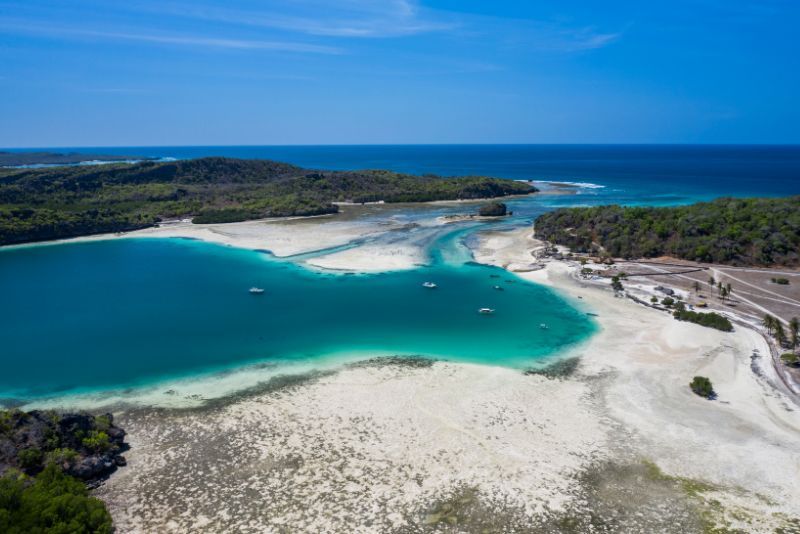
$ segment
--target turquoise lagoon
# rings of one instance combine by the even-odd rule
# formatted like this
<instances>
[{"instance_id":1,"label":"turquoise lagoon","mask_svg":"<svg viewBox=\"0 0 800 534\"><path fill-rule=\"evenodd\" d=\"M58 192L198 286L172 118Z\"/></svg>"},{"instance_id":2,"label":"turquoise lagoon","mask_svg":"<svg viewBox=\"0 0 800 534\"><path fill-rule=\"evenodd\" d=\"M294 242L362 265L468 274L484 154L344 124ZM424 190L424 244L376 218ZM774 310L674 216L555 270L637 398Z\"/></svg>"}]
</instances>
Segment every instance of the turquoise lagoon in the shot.
<instances>
[{"instance_id":1,"label":"turquoise lagoon","mask_svg":"<svg viewBox=\"0 0 800 534\"><path fill-rule=\"evenodd\" d=\"M522 368L588 337L596 327L586 315L549 289L522 280L500 269L452 259L453 252L433 254L431 265L408 271L361 275L316 272L264 253L181 239L128 239L14 248L0 251L0 351L0 398L20 399L154 384L164 380L202 375L258 363L309 362L337 353L416 355ZM247 290L252 286L266 288L264 295L253 296ZM481 306L497 309L492 316L477 313ZM432 291L421 286L427 280L439 285ZM462 238L463 230L448 237L450 242Z\"/></svg>"}]
</instances>

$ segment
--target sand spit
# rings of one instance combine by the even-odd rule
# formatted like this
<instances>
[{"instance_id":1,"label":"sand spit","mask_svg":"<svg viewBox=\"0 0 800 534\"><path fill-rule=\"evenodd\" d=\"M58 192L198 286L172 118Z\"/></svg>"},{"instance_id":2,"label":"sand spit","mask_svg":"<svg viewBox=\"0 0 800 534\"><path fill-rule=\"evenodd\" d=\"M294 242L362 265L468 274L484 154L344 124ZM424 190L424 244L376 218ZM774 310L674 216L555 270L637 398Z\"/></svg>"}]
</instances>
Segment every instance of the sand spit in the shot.
<instances>
[{"instance_id":1,"label":"sand spit","mask_svg":"<svg viewBox=\"0 0 800 534\"><path fill-rule=\"evenodd\" d=\"M56 241L50 243L82 242L115 239L148 238L173 238L194 239L221 245L269 252L277 258L284 258L312 268L347 272L370 273L410 269L425 263L427 242L422 238L431 236L446 223L439 218L440 210L430 203L426 205L413 205L421 214L412 222L403 216L402 209L409 209L407 205L393 206L380 205L362 206L345 206L340 214L312 217L278 218L223 224L194 224L189 220L167 222L157 227L116 234L103 234ZM40 246L47 243L16 245L16 247ZM425 216L426 210L430 212L430 216ZM424 230L420 236L417 230Z\"/></svg>"}]
</instances>

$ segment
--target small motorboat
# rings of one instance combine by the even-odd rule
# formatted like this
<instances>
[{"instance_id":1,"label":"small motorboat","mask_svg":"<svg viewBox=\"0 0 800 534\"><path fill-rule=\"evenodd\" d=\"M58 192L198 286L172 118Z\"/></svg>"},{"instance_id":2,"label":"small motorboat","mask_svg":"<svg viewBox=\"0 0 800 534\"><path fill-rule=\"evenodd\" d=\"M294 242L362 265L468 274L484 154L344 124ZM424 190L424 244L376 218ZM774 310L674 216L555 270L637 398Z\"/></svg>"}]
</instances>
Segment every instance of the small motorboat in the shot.
<instances>
[{"instance_id":1,"label":"small motorboat","mask_svg":"<svg viewBox=\"0 0 800 534\"><path fill-rule=\"evenodd\" d=\"M500 291L504 291L504 288L500 286L496 285L492 287L494 288L493 289Z\"/></svg>"},{"instance_id":2,"label":"small motorboat","mask_svg":"<svg viewBox=\"0 0 800 534\"><path fill-rule=\"evenodd\" d=\"M481 308L477 311L482 314L490 314L494 313L495 310L490 308Z\"/></svg>"},{"instance_id":3,"label":"small motorboat","mask_svg":"<svg viewBox=\"0 0 800 534\"><path fill-rule=\"evenodd\" d=\"M427 281L422 284L423 286L423 287L431 289L437 288L437 284Z\"/></svg>"},{"instance_id":4,"label":"small motorboat","mask_svg":"<svg viewBox=\"0 0 800 534\"><path fill-rule=\"evenodd\" d=\"M539 325L541 329L547 329L549 328L546 324L542 323Z\"/></svg>"},{"instance_id":5,"label":"small motorboat","mask_svg":"<svg viewBox=\"0 0 800 534\"><path fill-rule=\"evenodd\" d=\"M255 295L260 295L264 293L265 291L264 289L256 287L252 287L249 289L249 293Z\"/></svg>"}]
</instances>

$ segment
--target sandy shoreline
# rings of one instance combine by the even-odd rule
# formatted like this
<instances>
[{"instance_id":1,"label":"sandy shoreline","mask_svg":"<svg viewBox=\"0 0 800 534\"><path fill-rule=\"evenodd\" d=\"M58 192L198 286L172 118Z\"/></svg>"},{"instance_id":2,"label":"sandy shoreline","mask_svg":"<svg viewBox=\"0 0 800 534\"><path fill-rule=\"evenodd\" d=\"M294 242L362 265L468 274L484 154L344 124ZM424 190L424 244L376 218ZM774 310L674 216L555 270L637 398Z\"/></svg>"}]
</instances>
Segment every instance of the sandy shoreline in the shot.
<instances>
[{"instance_id":1,"label":"sandy shoreline","mask_svg":"<svg viewBox=\"0 0 800 534\"><path fill-rule=\"evenodd\" d=\"M727 334L673 319L668 315L613 296L611 291L585 285L574 276L575 267L553 260L537 270L531 251L537 247L529 229L482 234L475 259L514 270L525 279L551 286L583 310L595 314L602 331L563 357L581 359L575 373L558 378L524 374L516 370L457 363L348 365L322 374L301 375L291 383L204 408L126 411L119 420L130 433L129 467L114 475L97 494L108 502L120 532L138 532L429 531L445 531L454 524L462 531L547 531L704 532L716 525L751 532L794 531L800 512L800 411L790 399L769 385L769 361L752 355L769 353L761 335L743 328ZM696 373L710 376L720 397L714 402L692 395L687 384Z\"/></svg>"},{"instance_id":2,"label":"sandy shoreline","mask_svg":"<svg viewBox=\"0 0 800 534\"><path fill-rule=\"evenodd\" d=\"M177 221L150 228L122 233L93 235L54 241L8 246L8 249L86 242L126 239L157 238L174 238L193 239L219 245L268 252L278 259L291 259L295 256L310 255L314 257L299 259L297 264L334 271L372 273L415 268L426 261L421 247L399 242L388 244L380 241L395 232L407 230L420 225L439 227L446 225L435 214L414 223L388 215L399 208L374 204L375 209L385 210L389 214L379 220L359 217L363 206L346 206L341 214L308 217L268 219L222 224L194 224L189 221ZM350 245L354 248L338 250Z\"/></svg>"},{"instance_id":3,"label":"sandy shoreline","mask_svg":"<svg viewBox=\"0 0 800 534\"><path fill-rule=\"evenodd\" d=\"M532 253L542 247L527 229L481 233L474 259L505 268L530 281L551 286L577 307L596 316L600 333L560 356L566 362L579 358L576 371L554 378L509 369L448 362L425 363L388 360L357 364L375 354L333 358L330 365L297 366L280 372L264 367L259 387L232 397L239 377L235 372L198 382L204 395L179 382L168 396L161 385L132 399L85 396L86 405L121 402L117 420L130 434L129 466L117 472L96 494L107 502L120 532L452 531L643 532L703 532L716 525L755 533L800 527L800 410L794 400L773 387L768 347L759 333L743 328L727 334L672 319L669 315L614 296L610 290L586 284L576 276L577 265L559 261L539 262ZM373 220L322 217L295 221L258 221L228 225L178 225L129 233L122 237L189 237L237 247L267 250L283 257L353 245L303 259L310 267L370 271L411 268L424 261L424 244L444 224L433 216L410 223L399 216ZM710 377L720 397L713 402L692 395L687 383L697 374Z\"/></svg>"}]
</instances>

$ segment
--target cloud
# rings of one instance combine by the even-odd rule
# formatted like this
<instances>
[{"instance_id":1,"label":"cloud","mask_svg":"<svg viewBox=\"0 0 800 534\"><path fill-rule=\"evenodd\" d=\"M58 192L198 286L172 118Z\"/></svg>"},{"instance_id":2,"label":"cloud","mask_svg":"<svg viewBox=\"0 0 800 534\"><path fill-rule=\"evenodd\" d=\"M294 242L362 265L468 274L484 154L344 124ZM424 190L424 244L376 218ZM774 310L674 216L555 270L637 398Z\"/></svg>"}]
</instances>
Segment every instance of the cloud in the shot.
<instances>
[{"instance_id":1,"label":"cloud","mask_svg":"<svg viewBox=\"0 0 800 534\"><path fill-rule=\"evenodd\" d=\"M545 49L564 52L576 52L603 48L610 45L618 40L622 36L622 32L610 33L597 32L594 28L582 28L578 29L559 29L543 32L538 40L538 44Z\"/></svg>"},{"instance_id":2,"label":"cloud","mask_svg":"<svg viewBox=\"0 0 800 534\"><path fill-rule=\"evenodd\" d=\"M119 87L89 87L85 88L77 88L78 91L89 93L108 94L121 94L119 95L129 94L133 95L140 94L150 94L154 92L148 89Z\"/></svg>"},{"instance_id":3,"label":"cloud","mask_svg":"<svg viewBox=\"0 0 800 534\"><path fill-rule=\"evenodd\" d=\"M34 25L24 23L18 24L0 23L0 29L9 33L43 35L49 37L76 38L83 38L118 41L132 41L156 44L224 49L257 50L327 54L339 54L343 52L341 48L329 46L290 41L237 39L194 35L173 35L169 34L105 31Z\"/></svg>"},{"instance_id":4,"label":"cloud","mask_svg":"<svg viewBox=\"0 0 800 534\"><path fill-rule=\"evenodd\" d=\"M336 3L311 0L298 0L292 3L280 2L265 2L266 7L256 10L245 10L193 2L139 3L131 6L145 11L230 24L258 27L317 36L360 38L386 38L449 30L457 25L454 21L436 20L432 12L421 9L416 3L406 0L342 0Z\"/></svg>"}]
</instances>

